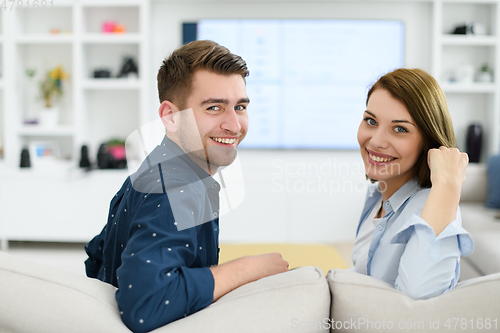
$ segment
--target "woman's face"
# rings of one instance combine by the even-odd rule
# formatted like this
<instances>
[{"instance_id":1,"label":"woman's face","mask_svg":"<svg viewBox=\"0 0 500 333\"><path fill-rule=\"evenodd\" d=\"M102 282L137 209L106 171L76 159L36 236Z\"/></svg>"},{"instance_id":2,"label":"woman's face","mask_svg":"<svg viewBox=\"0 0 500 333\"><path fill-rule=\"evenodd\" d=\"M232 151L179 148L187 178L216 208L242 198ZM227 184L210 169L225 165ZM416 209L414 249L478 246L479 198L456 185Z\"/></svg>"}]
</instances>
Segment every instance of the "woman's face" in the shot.
<instances>
[{"instance_id":1,"label":"woman's face","mask_svg":"<svg viewBox=\"0 0 500 333\"><path fill-rule=\"evenodd\" d=\"M386 89L376 89L371 95L368 101L366 110L359 128L357 137L365 167L366 174L369 178L380 181L382 191L383 189L382 183L385 182L386 187L396 190L413 177L415 173L414 166L422 151L424 144L422 135L404 104L390 95Z\"/></svg>"}]
</instances>

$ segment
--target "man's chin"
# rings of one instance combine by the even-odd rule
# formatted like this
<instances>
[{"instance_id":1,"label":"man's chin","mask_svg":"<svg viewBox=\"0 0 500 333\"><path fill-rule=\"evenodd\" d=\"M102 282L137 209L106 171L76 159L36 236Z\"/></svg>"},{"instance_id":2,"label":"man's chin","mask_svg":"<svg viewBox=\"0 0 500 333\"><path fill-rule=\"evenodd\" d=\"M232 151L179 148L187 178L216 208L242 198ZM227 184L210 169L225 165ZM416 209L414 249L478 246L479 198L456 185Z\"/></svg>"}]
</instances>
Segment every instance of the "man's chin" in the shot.
<instances>
[{"instance_id":1,"label":"man's chin","mask_svg":"<svg viewBox=\"0 0 500 333\"><path fill-rule=\"evenodd\" d=\"M205 149L207 149L208 161L211 165L219 167L222 166L227 166L231 164L235 159L237 155L237 150L232 147L214 146L210 146Z\"/></svg>"}]
</instances>

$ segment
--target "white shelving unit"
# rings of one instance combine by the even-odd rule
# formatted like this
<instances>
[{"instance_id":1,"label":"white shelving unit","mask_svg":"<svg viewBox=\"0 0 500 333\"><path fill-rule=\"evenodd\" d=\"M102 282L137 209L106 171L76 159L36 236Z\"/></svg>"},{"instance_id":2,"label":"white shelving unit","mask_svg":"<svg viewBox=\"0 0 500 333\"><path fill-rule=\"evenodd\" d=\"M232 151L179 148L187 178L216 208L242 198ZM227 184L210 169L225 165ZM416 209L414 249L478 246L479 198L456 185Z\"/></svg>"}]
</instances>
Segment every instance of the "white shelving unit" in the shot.
<instances>
[{"instance_id":1,"label":"white shelving unit","mask_svg":"<svg viewBox=\"0 0 500 333\"><path fill-rule=\"evenodd\" d=\"M480 123L483 129L483 147L480 160L485 161L488 155L498 153L500 144L500 78L498 70L500 70L500 2L496 0L433 0L433 74L438 80L446 95L449 107L455 122L455 130L459 147L464 151L466 147L466 133L468 125L472 123ZM476 78L471 82L464 83L451 81L459 67L464 65L473 66L476 75L483 64L488 64L493 70L493 83L477 82ZM456 35L452 34L454 27L466 22L477 22L483 24L486 29L486 35Z\"/></svg>"},{"instance_id":2,"label":"white shelving unit","mask_svg":"<svg viewBox=\"0 0 500 333\"><path fill-rule=\"evenodd\" d=\"M3 70L0 80L0 137L4 152L0 159L0 246L5 249L9 240L64 241L86 242L99 232L105 220L110 199L127 176L127 170L100 170L89 173L79 170L78 163L82 144L88 146L91 161L95 161L100 144L116 138L125 140L127 136L146 122L148 110L147 95L149 0L73 0L53 1L53 7L37 8L15 8L11 11L0 10L0 64ZM43 101L37 97L39 81L46 72L61 64L70 77L63 82L64 94L59 103L60 111L59 123L54 127L26 124L25 120L35 116L43 106ZM48 142L55 145L59 153L54 160L36 163L31 155L32 168L19 169L21 150L36 142ZM140 73L135 78L116 78L125 57L133 57ZM127 27L124 33L101 33L103 21L114 21ZM93 79L93 70L111 69L112 78ZM29 80L25 69L35 69L38 73L35 82Z\"/></svg>"},{"instance_id":3,"label":"white shelving unit","mask_svg":"<svg viewBox=\"0 0 500 333\"><path fill-rule=\"evenodd\" d=\"M114 138L124 139L145 122L148 107L146 94L147 70L149 1L133 0L126 1L60 0L51 7L39 8L15 8L2 17L2 30L0 44L5 62L10 64L5 70L6 101L4 107L10 111L0 133L0 138L4 143L3 165L12 168L18 168L21 149L29 146L32 142L51 141L59 148L61 160L68 160L77 166L81 145L87 145L93 161L100 144ZM27 125L26 121L36 117L37 111L42 108L42 100L38 99L38 83L44 73L58 65L62 65L65 71L69 73L69 80L63 82L64 94L59 104L60 110L59 124L54 128L45 128L39 125ZM123 59L128 56L132 57L138 66L139 74L136 78L116 78L122 65ZM101 33L103 21L114 21L127 27L125 33ZM111 69L112 78L93 79L94 69ZM26 69L37 70L37 79L30 81L25 74Z\"/></svg>"},{"instance_id":4,"label":"white shelving unit","mask_svg":"<svg viewBox=\"0 0 500 333\"><path fill-rule=\"evenodd\" d=\"M4 61L5 57L4 53L5 49L4 44L4 36L5 26L4 15L0 11L0 166L4 164L5 137L5 132L4 128L6 127L5 122L4 111L6 108L4 94L4 88L5 84L4 75Z\"/></svg>"}]
</instances>

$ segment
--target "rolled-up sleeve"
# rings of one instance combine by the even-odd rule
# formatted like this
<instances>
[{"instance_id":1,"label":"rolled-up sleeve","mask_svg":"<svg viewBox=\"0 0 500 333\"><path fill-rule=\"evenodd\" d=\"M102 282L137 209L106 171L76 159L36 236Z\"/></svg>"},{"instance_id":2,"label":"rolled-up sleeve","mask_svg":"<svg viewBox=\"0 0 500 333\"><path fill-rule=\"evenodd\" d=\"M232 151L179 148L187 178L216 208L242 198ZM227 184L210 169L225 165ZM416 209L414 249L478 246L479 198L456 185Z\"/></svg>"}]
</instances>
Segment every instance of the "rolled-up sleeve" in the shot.
<instances>
[{"instance_id":1,"label":"rolled-up sleeve","mask_svg":"<svg viewBox=\"0 0 500 333\"><path fill-rule=\"evenodd\" d=\"M198 250L196 232L195 228L190 228L178 231L167 196L156 194L150 196L137 213L131 226L129 241L122 255L122 265L117 269L118 287L116 297L121 313L123 322L134 332L147 332L198 311L209 305L213 300L214 281L212 273L208 267L197 267L193 264ZM181 206L175 208L189 210L189 215L198 215L199 212L190 210L195 208L196 200L190 196Z\"/></svg>"},{"instance_id":2,"label":"rolled-up sleeve","mask_svg":"<svg viewBox=\"0 0 500 333\"><path fill-rule=\"evenodd\" d=\"M457 218L453 221L436 237L434 231L420 216L413 214L409 219L392 238L391 244L406 244L405 249L401 258L397 277L395 283L395 288L415 299L424 299L440 295L455 287L459 277L460 269L460 256L468 256L473 252L474 246L472 238L468 232L461 225L460 209L457 209Z\"/></svg>"}]
</instances>

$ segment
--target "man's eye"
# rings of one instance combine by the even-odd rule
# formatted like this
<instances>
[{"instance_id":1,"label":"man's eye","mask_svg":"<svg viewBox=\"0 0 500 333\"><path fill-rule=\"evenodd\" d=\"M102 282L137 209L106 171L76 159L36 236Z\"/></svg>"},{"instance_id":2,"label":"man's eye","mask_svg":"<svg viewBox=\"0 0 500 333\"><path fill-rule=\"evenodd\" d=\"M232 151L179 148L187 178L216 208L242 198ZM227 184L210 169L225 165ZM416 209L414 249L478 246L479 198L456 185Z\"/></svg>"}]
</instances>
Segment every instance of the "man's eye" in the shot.
<instances>
[{"instance_id":1,"label":"man's eye","mask_svg":"<svg viewBox=\"0 0 500 333\"><path fill-rule=\"evenodd\" d=\"M220 107L218 106L210 106L212 107L208 107L207 110L210 111L219 111L220 109Z\"/></svg>"},{"instance_id":2,"label":"man's eye","mask_svg":"<svg viewBox=\"0 0 500 333\"><path fill-rule=\"evenodd\" d=\"M242 105L238 105L235 107L235 111L242 111L246 110L246 107Z\"/></svg>"},{"instance_id":3,"label":"man's eye","mask_svg":"<svg viewBox=\"0 0 500 333\"><path fill-rule=\"evenodd\" d=\"M395 129L396 132L401 133L405 133L409 131L405 128L401 126L397 126Z\"/></svg>"},{"instance_id":4,"label":"man's eye","mask_svg":"<svg viewBox=\"0 0 500 333\"><path fill-rule=\"evenodd\" d=\"M368 117L364 119L365 121L368 125L373 125L371 126L377 125L377 122L372 118Z\"/></svg>"}]
</instances>

